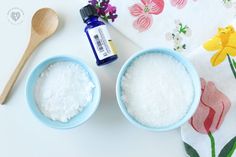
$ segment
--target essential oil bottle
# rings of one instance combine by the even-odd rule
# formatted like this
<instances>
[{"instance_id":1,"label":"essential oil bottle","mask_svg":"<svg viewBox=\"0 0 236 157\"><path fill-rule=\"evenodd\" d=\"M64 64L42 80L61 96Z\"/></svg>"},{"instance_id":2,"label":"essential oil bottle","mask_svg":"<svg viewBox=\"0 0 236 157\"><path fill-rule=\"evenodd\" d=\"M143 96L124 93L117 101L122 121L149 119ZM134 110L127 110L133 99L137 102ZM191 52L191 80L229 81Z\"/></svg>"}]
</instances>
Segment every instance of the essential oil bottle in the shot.
<instances>
[{"instance_id":1,"label":"essential oil bottle","mask_svg":"<svg viewBox=\"0 0 236 157\"><path fill-rule=\"evenodd\" d=\"M87 25L84 31L85 31L93 51L94 55L95 56L97 65L99 66L103 65L108 64L116 60L118 57L115 51L110 35L104 22L98 20L98 16L99 17L96 9L94 6L89 4L81 9L80 12L81 15L83 20Z\"/></svg>"}]
</instances>

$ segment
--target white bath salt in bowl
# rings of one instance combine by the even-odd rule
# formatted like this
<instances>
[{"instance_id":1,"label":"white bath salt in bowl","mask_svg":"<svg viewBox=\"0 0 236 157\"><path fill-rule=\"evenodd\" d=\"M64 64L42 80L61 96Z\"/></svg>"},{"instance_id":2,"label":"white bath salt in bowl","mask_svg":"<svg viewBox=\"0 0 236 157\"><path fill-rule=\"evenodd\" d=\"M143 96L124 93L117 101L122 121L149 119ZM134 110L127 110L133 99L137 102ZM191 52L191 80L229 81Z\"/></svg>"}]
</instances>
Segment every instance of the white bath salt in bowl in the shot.
<instances>
[{"instance_id":1,"label":"white bath salt in bowl","mask_svg":"<svg viewBox=\"0 0 236 157\"><path fill-rule=\"evenodd\" d=\"M95 86L84 69L78 64L71 62L57 62L48 66L40 75L36 83L35 90L35 98L39 109L44 115L52 120L62 122L68 122L72 118L78 114L85 108L88 103L92 101L93 95L93 90Z\"/></svg>"},{"instance_id":2,"label":"white bath salt in bowl","mask_svg":"<svg viewBox=\"0 0 236 157\"><path fill-rule=\"evenodd\" d=\"M124 103L128 112L134 119L138 121L144 125L149 127L153 127L157 128L166 127L174 124L181 120L188 112L192 103L194 94L193 83L191 78L185 67L178 61L174 58L168 55L160 53L149 53L136 58L128 68L121 80L121 96Z\"/></svg>"}]
</instances>

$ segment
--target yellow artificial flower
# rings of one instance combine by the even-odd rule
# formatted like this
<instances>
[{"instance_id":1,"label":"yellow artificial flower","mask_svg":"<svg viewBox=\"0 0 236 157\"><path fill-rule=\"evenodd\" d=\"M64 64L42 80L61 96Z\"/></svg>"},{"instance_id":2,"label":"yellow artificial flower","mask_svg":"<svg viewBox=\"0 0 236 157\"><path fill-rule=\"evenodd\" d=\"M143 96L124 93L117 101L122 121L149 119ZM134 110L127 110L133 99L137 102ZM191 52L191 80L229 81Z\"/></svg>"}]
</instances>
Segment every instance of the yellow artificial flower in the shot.
<instances>
[{"instance_id":1,"label":"yellow artificial flower","mask_svg":"<svg viewBox=\"0 0 236 157\"><path fill-rule=\"evenodd\" d=\"M217 33L213 38L206 42L203 46L207 51L214 51L218 50L213 56L211 59L211 62L212 66L216 66L223 62L225 59L227 55L227 54L231 56L236 56L236 33L233 27L233 26L230 25L225 28L219 28Z\"/></svg>"}]
</instances>

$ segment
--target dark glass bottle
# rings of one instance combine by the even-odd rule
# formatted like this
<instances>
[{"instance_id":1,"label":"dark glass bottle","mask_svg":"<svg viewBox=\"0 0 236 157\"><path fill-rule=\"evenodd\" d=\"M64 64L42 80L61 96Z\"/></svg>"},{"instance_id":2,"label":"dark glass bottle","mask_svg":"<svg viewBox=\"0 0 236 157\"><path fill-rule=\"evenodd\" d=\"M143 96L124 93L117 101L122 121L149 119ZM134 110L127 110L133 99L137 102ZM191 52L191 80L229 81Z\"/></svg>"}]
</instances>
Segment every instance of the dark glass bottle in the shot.
<instances>
[{"instance_id":1,"label":"dark glass bottle","mask_svg":"<svg viewBox=\"0 0 236 157\"><path fill-rule=\"evenodd\" d=\"M107 64L112 62L116 60L118 57L116 53L109 33L104 22L98 20L98 15L96 9L93 5L88 5L84 7L80 10L81 17L82 15L83 20L87 25L84 31L85 31L86 34L92 48L94 55L96 59L96 62L98 66Z\"/></svg>"}]
</instances>

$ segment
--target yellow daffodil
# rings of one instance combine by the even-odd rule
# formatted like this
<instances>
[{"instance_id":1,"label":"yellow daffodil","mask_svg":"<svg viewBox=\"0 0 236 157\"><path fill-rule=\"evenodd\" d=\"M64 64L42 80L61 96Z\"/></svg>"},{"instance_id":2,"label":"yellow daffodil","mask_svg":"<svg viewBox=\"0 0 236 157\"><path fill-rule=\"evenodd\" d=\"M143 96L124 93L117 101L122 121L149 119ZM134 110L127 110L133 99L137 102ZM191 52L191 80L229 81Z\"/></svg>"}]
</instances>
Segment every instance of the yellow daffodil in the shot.
<instances>
[{"instance_id":1,"label":"yellow daffodil","mask_svg":"<svg viewBox=\"0 0 236 157\"><path fill-rule=\"evenodd\" d=\"M236 33L233 27L232 26L228 26L225 28L219 28L217 33L213 38L206 42L203 46L207 51L217 51L213 56L211 59L211 62L212 66L216 66L223 62L225 59L227 55L232 56L236 56Z\"/></svg>"}]
</instances>

